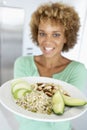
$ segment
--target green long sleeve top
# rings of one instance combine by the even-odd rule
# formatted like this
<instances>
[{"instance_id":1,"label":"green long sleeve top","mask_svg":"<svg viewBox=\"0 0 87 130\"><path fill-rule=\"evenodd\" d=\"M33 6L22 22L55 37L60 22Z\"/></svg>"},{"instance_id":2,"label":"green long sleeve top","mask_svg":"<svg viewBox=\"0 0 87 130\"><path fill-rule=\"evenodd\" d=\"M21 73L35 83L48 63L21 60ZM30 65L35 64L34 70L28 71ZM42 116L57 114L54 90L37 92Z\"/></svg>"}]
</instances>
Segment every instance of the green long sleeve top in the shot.
<instances>
[{"instance_id":1,"label":"green long sleeve top","mask_svg":"<svg viewBox=\"0 0 87 130\"><path fill-rule=\"evenodd\" d=\"M75 61L72 61L64 70L59 73L54 74L52 77L52 78L60 80L62 80L73 85L79 89L81 90L85 90L84 89L87 84L87 70L83 64L79 62ZM58 122L59 123L51 122L45 122L30 120L17 116L16 117L19 122L19 130L36 130L34 129L41 130L71 130L71 128L70 121ZM40 76L36 65L34 61L34 57L32 56L21 56L23 57L19 57L16 61L14 65L14 78L26 77L31 76Z\"/></svg>"}]
</instances>

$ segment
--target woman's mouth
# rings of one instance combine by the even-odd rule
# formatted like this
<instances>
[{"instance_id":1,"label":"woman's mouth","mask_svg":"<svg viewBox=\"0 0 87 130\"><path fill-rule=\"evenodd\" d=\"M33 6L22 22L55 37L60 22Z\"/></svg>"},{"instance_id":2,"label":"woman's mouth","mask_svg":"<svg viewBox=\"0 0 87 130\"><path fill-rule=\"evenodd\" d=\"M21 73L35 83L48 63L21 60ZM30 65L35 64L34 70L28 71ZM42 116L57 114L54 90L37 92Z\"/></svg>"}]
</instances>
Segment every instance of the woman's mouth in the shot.
<instances>
[{"instance_id":1,"label":"woman's mouth","mask_svg":"<svg viewBox=\"0 0 87 130\"><path fill-rule=\"evenodd\" d=\"M46 53L50 53L55 49L52 47L44 47L44 52Z\"/></svg>"}]
</instances>

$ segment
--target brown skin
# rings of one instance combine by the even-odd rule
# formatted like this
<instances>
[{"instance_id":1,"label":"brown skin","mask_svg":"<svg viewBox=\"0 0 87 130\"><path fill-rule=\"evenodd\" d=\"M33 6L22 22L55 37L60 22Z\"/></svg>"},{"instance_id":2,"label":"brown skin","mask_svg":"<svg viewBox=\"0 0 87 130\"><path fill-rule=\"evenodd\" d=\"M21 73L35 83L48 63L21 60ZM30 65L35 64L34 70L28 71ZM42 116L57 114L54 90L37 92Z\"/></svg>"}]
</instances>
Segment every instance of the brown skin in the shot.
<instances>
[{"instance_id":1,"label":"brown skin","mask_svg":"<svg viewBox=\"0 0 87 130\"><path fill-rule=\"evenodd\" d=\"M41 21L39 25L38 32L38 40L39 46L43 53L43 54L39 56L35 56L34 59L35 57L35 62L37 67L40 74L40 76L52 77L52 75L60 72L64 70L69 63L71 62L70 60L66 58L61 55L62 47L63 49L64 44L66 44L66 39L64 34L64 30L65 31L63 26L62 25L58 23L58 24L51 23L51 21L49 20L45 22Z\"/></svg>"}]
</instances>

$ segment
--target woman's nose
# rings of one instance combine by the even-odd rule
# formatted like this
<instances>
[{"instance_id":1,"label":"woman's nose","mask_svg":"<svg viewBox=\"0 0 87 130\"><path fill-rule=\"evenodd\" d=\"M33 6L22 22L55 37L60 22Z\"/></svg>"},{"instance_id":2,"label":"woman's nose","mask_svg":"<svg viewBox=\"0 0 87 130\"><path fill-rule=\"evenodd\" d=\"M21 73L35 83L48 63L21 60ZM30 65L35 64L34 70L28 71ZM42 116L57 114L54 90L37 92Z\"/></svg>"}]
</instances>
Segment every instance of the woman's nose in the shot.
<instances>
[{"instance_id":1,"label":"woman's nose","mask_svg":"<svg viewBox=\"0 0 87 130\"><path fill-rule=\"evenodd\" d=\"M46 42L50 43L52 39L50 35L47 35L45 39Z\"/></svg>"}]
</instances>

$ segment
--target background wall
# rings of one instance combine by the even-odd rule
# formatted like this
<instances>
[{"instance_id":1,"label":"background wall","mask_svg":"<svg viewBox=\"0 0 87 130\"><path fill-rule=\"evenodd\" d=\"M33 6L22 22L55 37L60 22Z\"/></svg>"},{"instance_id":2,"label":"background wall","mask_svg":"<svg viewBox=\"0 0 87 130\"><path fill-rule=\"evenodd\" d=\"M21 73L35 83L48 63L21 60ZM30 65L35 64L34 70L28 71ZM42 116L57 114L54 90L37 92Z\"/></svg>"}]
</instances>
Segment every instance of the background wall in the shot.
<instances>
[{"instance_id":1,"label":"background wall","mask_svg":"<svg viewBox=\"0 0 87 130\"><path fill-rule=\"evenodd\" d=\"M2 4L7 7L14 7L23 8L25 12L24 33L23 31L23 44L22 55L36 55L40 54L40 50L35 46L33 44L30 38L29 34L30 32L29 27L29 23L32 12L37 8L37 6L41 4L42 3L53 1L53 2L57 1L61 1L63 2L71 5L74 6L77 11L78 12L81 19L81 27L79 33L79 35L77 43L78 43L70 52L62 54L69 58L76 60L77 60L84 63L87 68L87 50L86 52L87 46L87 37L86 39L87 31L87 1L85 0L0 0L0 4L2 5ZM0 107L4 114L1 113L0 116L0 130L18 130L18 125L15 119L14 118L12 113L11 113L1 106ZM87 130L87 112L82 116L74 120L72 120L73 128L74 126L75 130ZM3 121L3 126L2 126L1 122L2 123Z\"/></svg>"}]
</instances>

